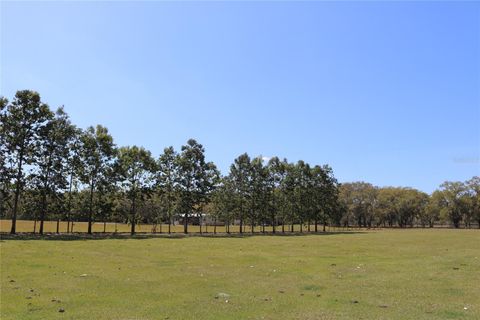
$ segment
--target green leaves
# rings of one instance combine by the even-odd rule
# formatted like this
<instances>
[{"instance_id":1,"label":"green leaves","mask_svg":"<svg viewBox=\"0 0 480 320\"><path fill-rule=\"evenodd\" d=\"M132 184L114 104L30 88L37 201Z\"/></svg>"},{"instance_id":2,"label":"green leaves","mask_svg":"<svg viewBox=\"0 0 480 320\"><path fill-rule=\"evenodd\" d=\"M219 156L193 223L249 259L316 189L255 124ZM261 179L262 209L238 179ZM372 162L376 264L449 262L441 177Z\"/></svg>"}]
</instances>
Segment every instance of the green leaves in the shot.
<instances>
[{"instance_id":1,"label":"green leaves","mask_svg":"<svg viewBox=\"0 0 480 320\"><path fill-rule=\"evenodd\" d=\"M222 178L214 163L206 161L204 147L194 139L188 140L178 153L171 147L166 148L156 161L147 149L135 146L117 148L106 127L99 125L82 130L75 127L61 106L54 114L35 91L23 90L17 92L12 102L0 96L0 214L12 213L12 233L20 206L24 208L28 217L59 217L62 211L70 217L71 207L75 205L77 218L85 219L88 211L89 231L96 216L103 220L112 219L114 212L120 212L132 222L132 233L137 220L161 222L162 216L171 222L175 214L184 215L185 233L191 213L202 214L207 209L218 218L228 221L238 220L242 226L247 219L252 225L282 225L308 222L366 226L410 226L416 224L433 226L437 221L448 221L458 228L462 222L468 228L473 221L480 223L480 177L475 177L465 182L446 182L430 196L412 188L377 187L365 182L346 183L340 186L329 166L312 166L302 160L290 164L286 159L257 157L251 158L246 152L235 159L227 176ZM28 192L28 199L22 200L23 189ZM63 202L68 191L68 205Z\"/></svg>"},{"instance_id":2,"label":"green leaves","mask_svg":"<svg viewBox=\"0 0 480 320\"><path fill-rule=\"evenodd\" d=\"M206 162L204 152L203 146L191 138L186 145L182 146L180 155L177 157L178 179L178 186L180 198L179 208L185 213L184 224L184 232L188 233L188 215L194 212L201 213L204 206L208 201L209 197L219 180L219 173L215 165L211 162Z\"/></svg>"},{"instance_id":3,"label":"green leaves","mask_svg":"<svg viewBox=\"0 0 480 320\"><path fill-rule=\"evenodd\" d=\"M337 208L337 183L329 167L316 166L312 168L307 163L300 161L295 164L288 163L284 158L283 162L277 157L272 157L265 166L262 156L251 159L246 153L239 156L231 166L228 178L237 206L234 210L237 218L241 220L248 216L252 223L270 224L275 227L279 219L283 223L297 223L308 220L325 221L331 217Z\"/></svg>"},{"instance_id":4,"label":"green leaves","mask_svg":"<svg viewBox=\"0 0 480 320\"><path fill-rule=\"evenodd\" d=\"M2 160L3 163L7 162L11 165L15 186L11 233L16 233L16 219L18 208L18 204L25 180L25 165L35 165L38 160L38 144L40 133L49 120L53 118L53 114L47 105L41 102L40 95L36 92L27 90L17 92L12 102L8 105L6 100L2 98L1 102L2 118L1 139L3 147L2 150L5 155Z\"/></svg>"},{"instance_id":5,"label":"green leaves","mask_svg":"<svg viewBox=\"0 0 480 320\"><path fill-rule=\"evenodd\" d=\"M98 124L96 128L90 127L85 130L80 137L79 156L82 165L77 167L80 180L90 188L88 224L88 233L91 233L94 214L94 195L98 186L105 185L111 183L113 175L113 159L116 154L116 151L112 136L108 133L108 129Z\"/></svg>"},{"instance_id":6,"label":"green leaves","mask_svg":"<svg viewBox=\"0 0 480 320\"><path fill-rule=\"evenodd\" d=\"M132 229L131 233L135 234L135 225L137 218L136 202L138 198L141 200L151 191L154 183L154 176L156 169L156 162L152 157L150 151L145 150L143 147L131 146L133 147L122 147L118 149L117 160L114 167L122 190L124 191L131 202L131 217Z\"/></svg>"}]
</instances>

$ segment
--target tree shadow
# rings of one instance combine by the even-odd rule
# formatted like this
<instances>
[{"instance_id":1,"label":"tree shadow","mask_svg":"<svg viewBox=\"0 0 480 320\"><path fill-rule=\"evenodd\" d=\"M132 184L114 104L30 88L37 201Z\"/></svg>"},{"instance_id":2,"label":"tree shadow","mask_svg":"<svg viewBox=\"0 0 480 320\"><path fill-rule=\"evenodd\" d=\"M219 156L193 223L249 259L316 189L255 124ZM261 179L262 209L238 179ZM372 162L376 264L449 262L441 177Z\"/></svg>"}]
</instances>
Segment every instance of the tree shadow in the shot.
<instances>
[{"instance_id":1,"label":"tree shadow","mask_svg":"<svg viewBox=\"0 0 480 320\"><path fill-rule=\"evenodd\" d=\"M314 236L348 235L359 234L364 234L368 232L364 231L329 231L325 232L281 232L271 233L273 232L257 233L202 233L197 232L185 234L183 233L153 233L136 233L134 236L129 233L94 233L90 235L86 233L72 233L68 234L64 233L44 233L43 235L31 233L19 233L15 234L5 233L0 233L0 241L29 240L52 240L56 241L103 240L116 239L131 240L156 239L182 239L194 237L211 238L240 238L263 237L291 237Z\"/></svg>"}]
</instances>

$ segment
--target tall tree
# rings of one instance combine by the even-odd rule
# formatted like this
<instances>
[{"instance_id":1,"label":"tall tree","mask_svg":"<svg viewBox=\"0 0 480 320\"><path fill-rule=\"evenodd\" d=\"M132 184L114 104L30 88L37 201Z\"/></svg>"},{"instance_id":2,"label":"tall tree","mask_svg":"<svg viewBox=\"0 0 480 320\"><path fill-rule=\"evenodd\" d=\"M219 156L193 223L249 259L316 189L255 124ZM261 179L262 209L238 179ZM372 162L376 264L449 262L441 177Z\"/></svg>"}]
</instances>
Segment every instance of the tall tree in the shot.
<instances>
[{"instance_id":1,"label":"tall tree","mask_svg":"<svg viewBox=\"0 0 480 320\"><path fill-rule=\"evenodd\" d=\"M157 161L157 168L156 179L157 189L160 194L161 203L167 214L168 224L168 233L171 233L171 226L173 218L173 211L175 207L177 199L178 169L178 164L179 162L178 155L172 147L164 148L164 151Z\"/></svg>"},{"instance_id":2,"label":"tall tree","mask_svg":"<svg viewBox=\"0 0 480 320\"><path fill-rule=\"evenodd\" d=\"M141 147L133 146L131 147L121 147L118 151L118 157L115 166L116 171L119 176L119 180L128 197L131 202L131 216L130 220L131 224L131 235L135 234L135 227L137 219L137 200L143 200L153 185L153 179L156 166L155 160L152 157L150 152Z\"/></svg>"},{"instance_id":3,"label":"tall tree","mask_svg":"<svg viewBox=\"0 0 480 320\"><path fill-rule=\"evenodd\" d=\"M237 214L238 214L239 224L240 233L243 233L243 228L245 216L245 211L247 208L247 204L251 195L250 192L250 185L251 163L250 157L246 152L235 159L233 163L230 168L229 178L232 183L235 194L238 196L238 206L239 206Z\"/></svg>"},{"instance_id":4,"label":"tall tree","mask_svg":"<svg viewBox=\"0 0 480 320\"><path fill-rule=\"evenodd\" d=\"M285 202L285 213L283 220L283 224L288 221L290 224L290 231L293 232L295 223L297 218L297 205L296 190L298 181L297 176L296 165L292 163L286 163L285 170L286 168L286 173L282 188L283 197ZM284 227L282 225L282 232L284 231Z\"/></svg>"},{"instance_id":5,"label":"tall tree","mask_svg":"<svg viewBox=\"0 0 480 320\"><path fill-rule=\"evenodd\" d=\"M201 217L203 207L207 201L218 180L218 171L213 163L205 161L205 151L203 146L193 139L190 139L181 149L181 153L178 158L178 163L179 177L178 182L180 198L180 207L183 211L184 215L184 233L188 233L188 223L189 217L192 213L196 213Z\"/></svg>"},{"instance_id":6,"label":"tall tree","mask_svg":"<svg viewBox=\"0 0 480 320\"><path fill-rule=\"evenodd\" d=\"M11 181L13 177L13 169L10 160L7 156L7 151L8 151L6 143L7 134L5 125L4 124L6 120L6 108L8 104L8 100L6 98L0 97L0 217L5 217L7 212L9 201L11 194Z\"/></svg>"},{"instance_id":7,"label":"tall tree","mask_svg":"<svg viewBox=\"0 0 480 320\"><path fill-rule=\"evenodd\" d=\"M97 187L103 180L108 179L109 168L115 155L116 151L112 136L108 133L108 129L98 124L96 128L90 127L84 131L80 138L80 157L82 165L79 172L81 181L89 186L89 193L88 224L88 233L92 234L92 224L94 217L94 195Z\"/></svg>"},{"instance_id":8,"label":"tall tree","mask_svg":"<svg viewBox=\"0 0 480 320\"><path fill-rule=\"evenodd\" d=\"M340 225L341 217L341 205L339 199L339 184L333 173L333 169L327 165L323 165L321 168L321 173L323 185L322 186L323 204L322 213L322 218L324 225L325 230L325 223L326 219L329 219L337 225Z\"/></svg>"},{"instance_id":9,"label":"tall tree","mask_svg":"<svg viewBox=\"0 0 480 320\"><path fill-rule=\"evenodd\" d=\"M36 169L32 175L34 185L40 191L41 197L40 227L39 232L43 235L44 227L44 221L48 212L48 200L58 198L60 191L65 191L67 184L67 179L66 162L69 151L68 147L75 134L75 128L71 123L67 115L62 107L57 110L54 118L48 121L39 131L38 147L37 149L38 157Z\"/></svg>"},{"instance_id":10,"label":"tall tree","mask_svg":"<svg viewBox=\"0 0 480 320\"><path fill-rule=\"evenodd\" d=\"M333 198L335 195L335 190L331 190L336 187L328 178L328 174L322 167L318 166L318 165L312 168L311 173L310 194L312 206L312 214L314 221L315 232L319 231L318 230L318 222L321 221L325 228L325 226L330 215L333 210L329 207L332 206L332 202L337 200Z\"/></svg>"},{"instance_id":11,"label":"tall tree","mask_svg":"<svg viewBox=\"0 0 480 320\"><path fill-rule=\"evenodd\" d=\"M19 201L23 187L25 176L25 166L35 165L38 137L40 130L53 115L47 104L41 102L40 95L36 92L28 90L17 91L17 92L12 102L5 107L6 111L2 117L2 137L7 158L14 166L14 181L15 185L12 217L11 234L16 233L16 223Z\"/></svg>"},{"instance_id":12,"label":"tall tree","mask_svg":"<svg viewBox=\"0 0 480 320\"><path fill-rule=\"evenodd\" d=\"M75 128L75 130L71 139L68 146L69 152L66 159L66 169L68 176L68 193L66 206L67 233L71 231L70 226L72 222L72 213L74 188L78 187L79 178L81 174L82 170L82 165L80 155L81 147L81 143L80 139L83 135L83 131L79 128Z\"/></svg>"},{"instance_id":13,"label":"tall tree","mask_svg":"<svg viewBox=\"0 0 480 320\"><path fill-rule=\"evenodd\" d=\"M214 233L216 233L217 220L223 221L225 225L226 231L228 233L230 233L230 226L235 216L234 213L237 208L237 195L235 194L232 182L228 177L223 177L220 182L218 186L213 193L211 201L210 211L213 216L215 220Z\"/></svg>"},{"instance_id":14,"label":"tall tree","mask_svg":"<svg viewBox=\"0 0 480 320\"><path fill-rule=\"evenodd\" d=\"M263 160L261 156L259 156L251 160L250 169L247 182L249 182L248 189L249 200L248 204L248 212L251 224L251 232L253 233L257 221L262 224L264 232L264 228L265 220L268 213L269 202L268 177L268 170L263 164Z\"/></svg>"},{"instance_id":15,"label":"tall tree","mask_svg":"<svg viewBox=\"0 0 480 320\"><path fill-rule=\"evenodd\" d=\"M284 183L286 176L286 170L287 160L281 160L277 157L273 157L268 161L269 178L268 182L270 183L271 193L272 191L271 200L271 216L272 232L276 234L276 227L278 223L278 216L284 217L285 213L285 199L283 189ZM282 219L282 229L285 222Z\"/></svg>"},{"instance_id":16,"label":"tall tree","mask_svg":"<svg viewBox=\"0 0 480 320\"><path fill-rule=\"evenodd\" d=\"M295 184L294 190L295 208L296 217L300 224L300 232L303 232L303 224L310 219L311 213L312 212L311 207L309 191L310 178L311 170L309 164L305 163L305 162L301 160L296 163L293 171Z\"/></svg>"}]
</instances>

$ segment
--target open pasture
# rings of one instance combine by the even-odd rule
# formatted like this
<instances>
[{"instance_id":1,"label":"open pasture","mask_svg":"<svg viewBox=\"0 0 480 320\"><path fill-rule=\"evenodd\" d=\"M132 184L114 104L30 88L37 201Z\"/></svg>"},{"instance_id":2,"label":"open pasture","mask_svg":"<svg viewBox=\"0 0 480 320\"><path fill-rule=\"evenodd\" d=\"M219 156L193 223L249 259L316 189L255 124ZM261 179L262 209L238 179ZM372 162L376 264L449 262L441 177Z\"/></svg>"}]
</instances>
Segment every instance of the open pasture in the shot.
<instances>
[{"instance_id":1,"label":"open pasture","mask_svg":"<svg viewBox=\"0 0 480 320\"><path fill-rule=\"evenodd\" d=\"M21 237L1 241L1 319L281 319L480 319L480 232L476 230L415 230L387 230L294 236L198 237L171 238L71 239L26 240Z\"/></svg>"}]
</instances>

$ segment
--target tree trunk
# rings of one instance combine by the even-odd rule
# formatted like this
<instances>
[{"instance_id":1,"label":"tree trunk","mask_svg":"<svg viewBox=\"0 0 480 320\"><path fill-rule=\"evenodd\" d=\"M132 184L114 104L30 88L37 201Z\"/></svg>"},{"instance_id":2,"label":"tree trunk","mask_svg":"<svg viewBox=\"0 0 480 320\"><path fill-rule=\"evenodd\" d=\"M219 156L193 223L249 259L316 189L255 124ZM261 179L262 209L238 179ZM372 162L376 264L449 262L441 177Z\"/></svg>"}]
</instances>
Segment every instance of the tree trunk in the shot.
<instances>
[{"instance_id":1,"label":"tree trunk","mask_svg":"<svg viewBox=\"0 0 480 320\"><path fill-rule=\"evenodd\" d=\"M59 229L60 219L57 219L56 232L58 235L59 233Z\"/></svg>"},{"instance_id":2,"label":"tree trunk","mask_svg":"<svg viewBox=\"0 0 480 320\"><path fill-rule=\"evenodd\" d=\"M319 220L315 219L315 233L319 232L318 231L318 221Z\"/></svg>"},{"instance_id":3,"label":"tree trunk","mask_svg":"<svg viewBox=\"0 0 480 320\"><path fill-rule=\"evenodd\" d=\"M42 234L43 234L44 226L44 222L45 216L47 209L47 203L46 196L45 192L43 192L42 199L42 208L40 216L40 226L39 233Z\"/></svg>"},{"instance_id":4,"label":"tree trunk","mask_svg":"<svg viewBox=\"0 0 480 320\"><path fill-rule=\"evenodd\" d=\"M93 209L93 199L94 185L93 178L90 187L90 202L89 207L88 226L88 234L92 234L92 227Z\"/></svg>"},{"instance_id":5,"label":"tree trunk","mask_svg":"<svg viewBox=\"0 0 480 320\"><path fill-rule=\"evenodd\" d=\"M171 234L171 230L172 216L171 209L170 197L170 191L167 197L167 206L168 224L168 234Z\"/></svg>"},{"instance_id":6,"label":"tree trunk","mask_svg":"<svg viewBox=\"0 0 480 320\"><path fill-rule=\"evenodd\" d=\"M43 234L43 229L45 217L47 213L48 208L47 193L48 188L49 190L48 183L51 164L51 152L48 157L47 166L47 170L45 175L45 179L43 181L43 190L42 195L43 193L42 199L43 203L42 204L41 220L40 227L40 234ZM58 224L57 226L57 234L58 232Z\"/></svg>"},{"instance_id":7,"label":"tree trunk","mask_svg":"<svg viewBox=\"0 0 480 320\"><path fill-rule=\"evenodd\" d=\"M73 169L70 175L69 186L69 195L67 209L67 233L69 233L70 224L71 214L71 200L72 194L73 176Z\"/></svg>"},{"instance_id":8,"label":"tree trunk","mask_svg":"<svg viewBox=\"0 0 480 320\"><path fill-rule=\"evenodd\" d=\"M273 214L272 217L272 233L275 234L276 232L276 223L275 214Z\"/></svg>"},{"instance_id":9,"label":"tree trunk","mask_svg":"<svg viewBox=\"0 0 480 320\"><path fill-rule=\"evenodd\" d=\"M253 235L254 231L254 226L255 222L253 217L253 213L252 215L251 222L251 232Z\"/></svg>"},{"instance_id":10,"label":"tree trunk","mask_svg":"<svg viewBox=\"0 0 480 320\"><path fill-rule=\"evenodd\" d=\"M103 233L106 233L106 221L104 221L104 228Z\"/></svg>"},{"instance_id":11,"label":"tree trunk","mask_svg":"<svg viewBox=\"0 0 480 320\"><path fill-rule=\"evenodd\" d=\"M131 224L132 222L131 229L131 235L134 235L135 233L136 215L136 196L135 191L134 189L134 194L132 200L132 219Z\"/></svg>"},{"instance_id":12,"label":"tree trunk","mask_svg":"<svg viewBox=\"0 0 480 320\"><path fill-rule=\"evenodd\" d=\"M34 219L34 228L33 233L35 234L36 233L36 229L37 219Z\"/></svg>"},{"instance_id":13,"label":"tree trunk","mask_svg":"<svg viewBox=\"0 0 480 320\"><path fill-rule=\"evenodd\" d=\"M244 233L243 232L242 228L243 224L243 219L244 218L240 217L240 226L239 224L240 230L240 234Z\"/></svg>"},{"instance_id":14,"label":"tree trunk","mask_svg":"<svg viewBox=\"0 0 480 320\"><path fill-rule=\"evenodd\" d=\"M184 218L184 234L188 234L188 215L189 214L185 213Z\"/></svg>"},{"instance_id":15,"label":"tree trunk","mask_svg":"<svg viewBox=\"0 0 480 320\"><path fill-rule=\"evenodd\" d=\"M17 169L16 185L15 190L14 204L12 216L12 221L10 234L15 234L16 232L16 226L17 214L19 198L21 190L21 182L22 172L23 156L24 148L22 147L20 151L19 158L19 163Z\"/></svg>"},{"instance_id":16,"label":"tree trunk","mask_svg":"<svg viewBox=\"0 0 480 320\"><path fill-rule=\"evenodd\" d=\"M217 222L216 217L214 220L214 234L216 234Z\"/></svg>"}]
</instances>

